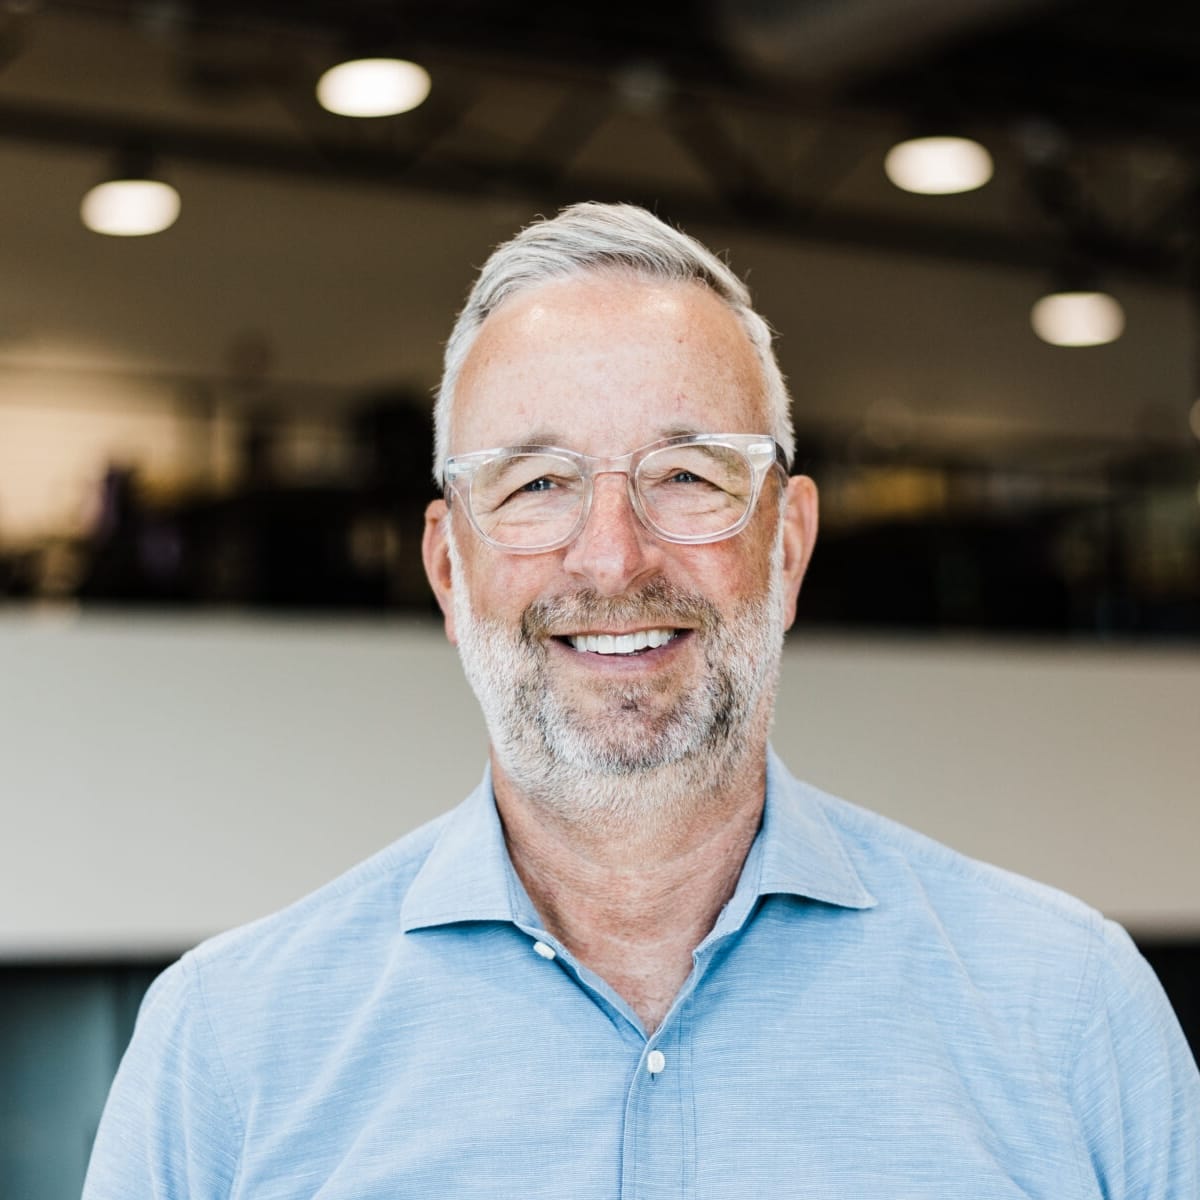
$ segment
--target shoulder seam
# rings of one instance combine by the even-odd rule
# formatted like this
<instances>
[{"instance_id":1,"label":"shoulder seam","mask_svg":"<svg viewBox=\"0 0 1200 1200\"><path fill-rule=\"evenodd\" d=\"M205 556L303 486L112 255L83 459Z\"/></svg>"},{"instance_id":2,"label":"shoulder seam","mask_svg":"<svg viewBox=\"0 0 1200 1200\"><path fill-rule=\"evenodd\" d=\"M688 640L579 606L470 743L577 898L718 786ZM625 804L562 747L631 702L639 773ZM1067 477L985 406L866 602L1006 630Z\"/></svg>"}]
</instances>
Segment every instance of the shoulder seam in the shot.
<instances>
[{"instance_id":1,"label":"shoulder seam","mask_svg":"<svg viewBox=\"0 0 1200 1200\"><path fill-rule=\"evenodd\" d=\"M1080 975L1078 989L1072 1003L1073 1026L1063 1040L1062 1057L1058 1070L1066 1090L1065 1095L1070 1095L1070 1077L1079 1060L1078 1050L1083 1044L1095 1008L1101 980L1096 943L1097 939L1088 939L1084 963Z\"/></svg>"},{"instance_id":2,"label":"shoulder seam","mask_svg":"<svg viewBox=\"0 0 1200 1200\"><path fill-rule=\"evenodd\" d=\"M238 1137L237 1165L230 1182L230 1195L234 1194L239 1179L244 1168L245 1156L243 1151L246 1135L246 1123L228 1067L217 1036L215 1025L212 1019L199 963L189 953L181 960L192 979L201 1012L213 1049L213 1054L236 1122Z\"/></svg>"},{"instance_id":3,"label":"shoulder seam","mask_svg":"<svg viewBox=\"0 0 1200 1200\"><path fill-rule=\"evenodd\" d=\"M1073 1002L1074 1019L1073 1026L1063 1038L1062 1059L1057 1068L1061 1088L1071 1112L1075 1113L1073 1077L1082 1059L1082 1053L1095 1010L1103 976L1100 963L1101 935L1088 940L1084 967L1081 972L1078 990ZM1077 1157L1076 1164L1082 1186L1096 1186L1095 1174L1088 1178L1083 1159Z\"/></svg>"},{"instance_id":4,"label":"shoulder seam","mask_svg":"<svg viewBox=\"0 0 1200 1200\"><path fill-rule=\"evenodd\" d=\"M836 827L844 829L846 824L865 832L871 824L878 823L907 835L908 843L902 851L934 868L974 882L994 893L1042 912L1054 915L1088 935L1088 954L1103 922L1102 915L1083 901L1049 885L1028 878L1035 891L1010 885L1006 876L1013 875L1020 879L1026 878L997 865L973 858L889 818L823 793L818 793L823 809ZM844 814L851 819L844 824L837 818ZM1054 902L1054 896L1060 896L1070 903ZM1050 891L1050 896L1039 895L1042 888Z\"/></svg>"}]
</instances>

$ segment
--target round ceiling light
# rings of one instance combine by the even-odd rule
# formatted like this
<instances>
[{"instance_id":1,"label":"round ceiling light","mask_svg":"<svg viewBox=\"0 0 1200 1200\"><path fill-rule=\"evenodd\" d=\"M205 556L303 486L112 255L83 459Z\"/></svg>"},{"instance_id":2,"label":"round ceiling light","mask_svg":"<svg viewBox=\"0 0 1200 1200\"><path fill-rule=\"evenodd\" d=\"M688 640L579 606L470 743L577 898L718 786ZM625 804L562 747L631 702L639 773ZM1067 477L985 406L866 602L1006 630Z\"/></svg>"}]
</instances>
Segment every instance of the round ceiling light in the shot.
<instances>
[{"instance_id":1,"label":"round ceiling light","mask_svg":"<svg viewBox=\"0 0 1200 1200\"><path fill-rule=\"evenodd\" d=\"M347 61L330 68L319 79L316 90L318 101L326 110L339 115L363 118L397 115L414 109L427 98L431 87L430 74L422 67L410 61L388 58L372 58Z\"/></svg>"},{"instance_id":2,"label":"round ceiling light","mask_svg":"<svg viewBox=\"0 0 1200 1200\"><path fill-rule=\"evenodd\" d=\"M1119 302L1107 293L1095 291L1062 291L1043 296L1032 306L1031 323L1037 336L1051 345L1071 347L1087 347L1111 343L1120 337L1125 327L1125 314Z\"/></svg>"},{"instance_id":3,"label":"round ceiling light","mask_svg":"<svg viewBox=\"0 0 1200 1200\"><path fill-rule=\"evenodd\" d=\"M176 221L182 206L177 190L165 182L140 178L125 178L102 182L88 191L83 198L80 211L82 221L91 231L112 236L144 236L160 232L168 228Z\"/></svg>"},{"instance_id":4,"label":"round ceiling light","mask_svg":"<svg viewBox=\"0 0 1200 1200\"><path fill-rule=\"evenodd\" d=\"M1189 414L1189 424L1191 431L1197 440L1200 440L1200 399L1198 399L1192 404Z\"/></svg>"},{"instance_id":5,"label":"round ceiling light","mask_svg":"<svg viewBox=\"0 0 1200 1200\"><path fill-rule=\"evenodd\" d=\"M993 172L992 157L985 147L976 141L961 137L940 136L915 138L895 144L886 156L884 166L888 178L897 188L914 193L935 195L960 193L980 188L991 179Z\"/></svg>"}]
</instances>

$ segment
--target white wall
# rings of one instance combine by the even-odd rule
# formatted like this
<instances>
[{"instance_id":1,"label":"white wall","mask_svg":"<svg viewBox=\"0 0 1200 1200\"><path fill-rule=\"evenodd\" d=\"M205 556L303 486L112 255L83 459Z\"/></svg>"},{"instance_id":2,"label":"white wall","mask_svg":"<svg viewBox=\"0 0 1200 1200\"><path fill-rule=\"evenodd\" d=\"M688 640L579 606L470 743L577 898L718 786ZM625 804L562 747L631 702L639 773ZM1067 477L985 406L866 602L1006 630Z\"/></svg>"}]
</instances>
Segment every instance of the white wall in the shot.
<instances>
[{"instance_id":1,"label":"white wall","mask_svg":"<svg viewBox=\"0 0 1200 1200\"><path fill-rule=\"evenodd\" d=\"M172 954L205 935L284 904L456 801L476 783L486 750L483 726L454 656L434 625L160 617L42 617L13 613L0 618L0 957ZM830 638L802 631L789 641L775 742L796 773L972 853L1073 891L1143 933L1200 932L1199 652Z\"/></svg>"}]
</instances>

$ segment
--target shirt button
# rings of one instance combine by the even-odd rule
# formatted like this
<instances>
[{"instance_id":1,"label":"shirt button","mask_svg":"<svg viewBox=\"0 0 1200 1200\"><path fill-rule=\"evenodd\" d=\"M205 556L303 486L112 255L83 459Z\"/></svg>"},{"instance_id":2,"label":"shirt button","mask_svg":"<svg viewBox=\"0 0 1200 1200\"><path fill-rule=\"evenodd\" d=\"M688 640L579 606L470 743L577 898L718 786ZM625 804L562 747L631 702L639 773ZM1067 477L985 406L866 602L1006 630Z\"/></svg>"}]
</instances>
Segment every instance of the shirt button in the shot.
<instances>
[{"instance_id":1,"label":"shirt button","mask_svg":"<svg viewBox=\"0 0 1200 1200\"><path fill-rule=\"evenodd\" d=\"M646 1068L651 1075L656 1075L664 1070L666 1061L662 1052L658 1050L653 1050L647 1055L646 1064Z\"/></svg>"},{"instance_id":2,"label":"shirt button","mask_svg":"<svg viewBox=\"0 0 1200 1200\"><path fill-rule=\"evenodd\" d=\"M556 958L556 953L554 949L542 941L538 940L533 943L533 948L534 952L544 959L548 961L552 960Z\"/></svg>"}]
</instances>

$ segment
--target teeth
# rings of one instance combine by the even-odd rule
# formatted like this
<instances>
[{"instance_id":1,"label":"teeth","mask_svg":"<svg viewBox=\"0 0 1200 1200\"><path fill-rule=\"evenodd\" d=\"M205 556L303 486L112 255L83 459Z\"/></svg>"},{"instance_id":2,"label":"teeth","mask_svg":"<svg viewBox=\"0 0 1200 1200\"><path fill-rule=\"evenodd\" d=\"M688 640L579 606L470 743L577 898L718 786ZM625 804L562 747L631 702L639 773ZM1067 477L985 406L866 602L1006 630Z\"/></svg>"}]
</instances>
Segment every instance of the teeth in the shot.
<instances>
[{"instance_id":1,"label":"teeth","mask_svg":"<svg viewBox=\"0 0 1200 1200\"><path fill-rule=\"evenodd\" d=\"M676 635L673 630L664 628L638 631L633 633L619 635L595 634L571 635L567 639L576 650L609 655L616 654L630 654L645 649L664 645Z\"/></svg>"}]
</instances>

